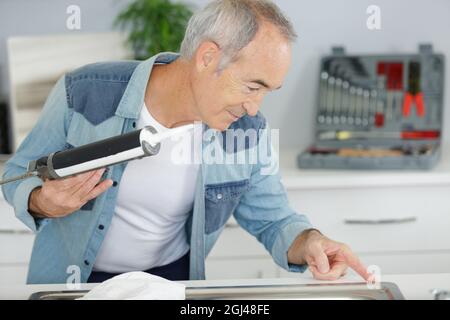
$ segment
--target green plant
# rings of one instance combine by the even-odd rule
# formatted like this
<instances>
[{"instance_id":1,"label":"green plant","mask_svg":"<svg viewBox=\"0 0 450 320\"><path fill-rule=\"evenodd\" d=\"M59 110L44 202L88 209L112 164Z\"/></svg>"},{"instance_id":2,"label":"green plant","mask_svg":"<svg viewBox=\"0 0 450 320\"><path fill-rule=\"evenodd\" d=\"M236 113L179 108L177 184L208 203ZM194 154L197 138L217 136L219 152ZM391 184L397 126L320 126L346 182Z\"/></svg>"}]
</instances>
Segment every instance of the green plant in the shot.
<instances>
[{"instance_id":1,"label":"green plant","mask_svg":"<svg viewBox=\"0 0 450 320\"><path fill-rule=\"evenodd\" d=\"M117 16L114 25L119 27L128 32L127 42L131 45L135 54L135 58L141 60L146 59L160 52L169 51L175 52L179 50L180 45L183 38L186 26L189 19L193 13L188 5L181 3L174 3L169 0L135 0Z\"/></svg>"}]
</instances>

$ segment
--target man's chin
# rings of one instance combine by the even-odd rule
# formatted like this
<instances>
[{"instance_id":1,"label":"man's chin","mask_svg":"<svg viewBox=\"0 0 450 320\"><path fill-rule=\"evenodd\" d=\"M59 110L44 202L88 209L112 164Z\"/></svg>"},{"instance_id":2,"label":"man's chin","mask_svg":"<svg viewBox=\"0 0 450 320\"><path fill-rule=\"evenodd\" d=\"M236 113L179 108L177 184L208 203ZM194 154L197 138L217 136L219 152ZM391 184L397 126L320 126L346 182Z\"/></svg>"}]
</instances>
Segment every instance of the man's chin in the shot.
<instances>
[{"instance_id":1,"label":"man's chin","mask_svg":"<svg viewBox=\"0 0 450 320\"><path fill-rule=\"evenodd\" d=\"M210 123L206 122L209 128L214 129L220 131L224 131L228 129L231 126L232 122L220 122Z\"/></svg>"}]
</instances>

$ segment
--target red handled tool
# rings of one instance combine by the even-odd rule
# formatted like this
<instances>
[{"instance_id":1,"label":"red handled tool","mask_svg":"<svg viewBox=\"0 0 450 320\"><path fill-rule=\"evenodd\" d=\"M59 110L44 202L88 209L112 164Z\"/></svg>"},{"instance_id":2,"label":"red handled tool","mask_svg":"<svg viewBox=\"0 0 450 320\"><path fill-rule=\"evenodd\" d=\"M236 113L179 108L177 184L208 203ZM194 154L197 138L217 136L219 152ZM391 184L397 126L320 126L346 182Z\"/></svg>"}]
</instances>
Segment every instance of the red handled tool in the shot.
<instances>
[{"instance_id":1,"label":"red handled tool","mask_svg":"<svg viewBox=\"0 0 450 320\"><path fill-rule=\"evenodd\" d=\"M416 62L410 62L409 65L408 86L408 90L405 94L403 108L403 114L404 118L409 117L411 109L411 104L414 103L417 109L417 114L420 118L425 116L425 106L423 98L423 94L420 89L420 63Z\"/></svg>"}]
</instances>

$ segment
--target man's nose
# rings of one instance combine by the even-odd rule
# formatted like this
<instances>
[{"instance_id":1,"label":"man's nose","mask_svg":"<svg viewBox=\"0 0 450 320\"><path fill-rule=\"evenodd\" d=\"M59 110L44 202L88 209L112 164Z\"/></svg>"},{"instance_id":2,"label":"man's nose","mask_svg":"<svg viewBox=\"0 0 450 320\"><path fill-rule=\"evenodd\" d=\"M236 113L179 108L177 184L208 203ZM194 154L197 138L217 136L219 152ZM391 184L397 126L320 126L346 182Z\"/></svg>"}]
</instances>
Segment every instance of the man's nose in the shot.
<instances>
[{"instance_id":1,"label":"man's nose","mask_svg":"<svg viewBox=\"0 0 450 320\"><path fill-rule=\"evenodd\" d=\"M247 114L251 116L256 116L260 106L260 101L257 101L249 100L243 103L243 107L246 111Z\"/></svg>"}]
</instances>

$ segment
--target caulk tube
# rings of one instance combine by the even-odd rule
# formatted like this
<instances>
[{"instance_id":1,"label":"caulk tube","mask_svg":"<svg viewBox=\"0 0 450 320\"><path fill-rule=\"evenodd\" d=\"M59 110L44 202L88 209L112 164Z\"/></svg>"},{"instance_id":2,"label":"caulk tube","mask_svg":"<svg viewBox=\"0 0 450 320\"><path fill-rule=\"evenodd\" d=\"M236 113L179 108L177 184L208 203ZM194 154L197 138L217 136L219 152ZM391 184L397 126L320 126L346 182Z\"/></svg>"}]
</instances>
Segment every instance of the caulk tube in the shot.
<instances>
[{"instance_id":1,"label":"caulk tube","mask_svg":"<svg viewBox=\"0 0 450 320\"><path fill-rule=\"evenodd\" d=\"M140 130L95 142L82 146L63 151L56 152L32 162L29 166L33 171L37 171L42 178L59 179L94 170L117 164L158 154L161 141L170 137L182 134L193 129L194 124L187 125L168 130L167 132L159 133L152 126L148 126Z\"/></svg>"},{"instance_id":2,"label":"caulk tube","mask_svg":"<svg viewBox=\"0 0 450 320\"><path fill-rule=\"evenodd\" d=\"M121 163L149 156L156 155L160 149L160 143L156 141L151 143L147 141L149 136L157 135L157 131L150 125L145 128L121 135L94 142L86 145L66 150L53 153L46 157L42 158L37 161L39 168L39 163L46 163L45 172L41 172L41 176L46 176L51 179L59 179Z\"/></svg>"}]
</instances>

